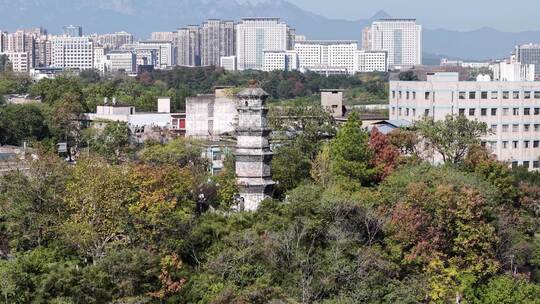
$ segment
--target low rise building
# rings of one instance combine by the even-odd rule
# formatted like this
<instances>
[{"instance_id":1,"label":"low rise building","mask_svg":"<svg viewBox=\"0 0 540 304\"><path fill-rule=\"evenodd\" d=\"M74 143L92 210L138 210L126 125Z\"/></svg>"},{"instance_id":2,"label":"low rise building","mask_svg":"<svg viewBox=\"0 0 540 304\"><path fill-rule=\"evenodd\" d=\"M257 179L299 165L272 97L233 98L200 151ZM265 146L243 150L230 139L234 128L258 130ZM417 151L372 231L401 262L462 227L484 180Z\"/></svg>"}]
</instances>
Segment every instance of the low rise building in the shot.
<instances>
[{"instance_id":1,"label":"low rise building","mask_svg":"<svg viewBox=\"0 0 540 304\"><path fill-rule=\"evenodd\" d=\"M298 54L294 51L264 51L264 62L263 71L272 71L276 70L287 71L297 70L299 68L298 61Z\"/></svg>"},{"instance_id":2,"label":"low rise building","mask_svg":"<svg viewBox=\"0 0 540 304\"><path fill-rule=\"evenodd\" d=\"M131 51L111 51L106 54L104 60L104 68L105 72L112 73L116 73L122 71L128 74L135 74L137 71L137 58L135 53Z\"/></svg>"},{"instance_id":3,"label":"low rise building","mask_svg":"<svg viewBox=\"0 0 540 304\"><path fill-rule=\"evenodd\" d=\"M491 69L493 72L493 79L497 81L508 81L512 82L517 81L535 81L535 64L522 64L522 63L505 60L505 61L495 63L491 65Z\"/></svg>"},{"instance_id":4,"label":"low rise building","mask_svg":"<svg viewBox=\"0 0 540 304\"><path fill-rule=\"evenodd\" d=\"M328 111L335 117L341 117L344 115L343 98L343 90L334 89L332 90L321 90L321 106Z\"/></svg>"},{"instance_id":5,"label":"low rise building","mask_svg":"<svg viewBox=\"0 0 540 304\"><path fill-rule=\"evenodd\" d=\"M236 71L237 69L236 56L225 56L220 58L220 65L224 70L229 71Z\"/></svg>"},{"instance_id":6,"label":"low rise building","mask_svg":"<svg viewBox=\"0 0 540 304\"><path fill-rule=\"evenodd\" d=\"M442 120L448 115L462 115L471 120L477 120L486 123L491 133L482 139L483 143L502 161L508 162L514 166L521 165L532 170L540 170L540 82L512 82L490 81L481 82L469 81L459 81L457 73L438 73L428 76L427 81L391 81L389 97L390 101L390 120L406 120L412 122L429 117L436 120Z\"/></svg>"},{"instance_id":7,"label":"low rise building","mask_svg":"<svg viewBox=\"0 0 540 304\"><path fill-rule=\"evenodd\" d=\"M0 56L4 55L7 56L8 60L11 65L13 71L15 72L19 72L24 73L29 72L30 66L30 56L28 52L3 52L5 53L0 53Z\"/></svg>"},{"instance_id":8,"label":"low rise building","mask_svg":"<svg viewBox=\"0 0 540 304\"><path fill-rule=\"evenodd\" d=\"M355 72L384 72L388 71L387 52L385 51L379 51L357 50L355 58Z\"/></svg>"}]
</instances>

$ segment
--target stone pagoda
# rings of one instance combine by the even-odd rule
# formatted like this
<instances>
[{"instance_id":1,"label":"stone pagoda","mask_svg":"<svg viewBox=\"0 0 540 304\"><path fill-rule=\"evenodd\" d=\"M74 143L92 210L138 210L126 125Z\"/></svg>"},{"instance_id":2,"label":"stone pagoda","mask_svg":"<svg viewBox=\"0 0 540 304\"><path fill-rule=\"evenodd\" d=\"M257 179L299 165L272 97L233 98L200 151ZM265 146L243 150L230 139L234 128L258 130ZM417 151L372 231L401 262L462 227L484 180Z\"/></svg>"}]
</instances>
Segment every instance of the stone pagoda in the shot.
<instances>
[{"instance_id":1,"label":"stone pagoda","mask_svg":"<svg viewBox=\"0 0 540 304\"><path fill-rule=\"evenodd\" d=\"M260 202L267 198L271 195L274 182L271 177L271 162L273 153L271 152L268 137L271 131L268 127L267 119L268 109L266 106L266 100L269 96L265 91L260 88L251 87L243 90L237 95L238 99L238 117L237 138L236 161L236 169L237 183L239 187L240 203L239 209L251 211L258 209Z\"/></svg>"}]
</instances>

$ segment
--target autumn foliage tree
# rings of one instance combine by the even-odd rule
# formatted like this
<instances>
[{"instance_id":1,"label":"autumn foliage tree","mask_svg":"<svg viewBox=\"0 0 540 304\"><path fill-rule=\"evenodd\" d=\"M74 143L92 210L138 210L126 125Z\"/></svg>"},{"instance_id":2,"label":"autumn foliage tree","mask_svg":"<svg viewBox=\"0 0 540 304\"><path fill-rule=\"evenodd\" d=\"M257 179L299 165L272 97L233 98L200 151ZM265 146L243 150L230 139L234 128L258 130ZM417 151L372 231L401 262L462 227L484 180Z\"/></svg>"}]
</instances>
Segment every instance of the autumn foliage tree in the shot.
<instances>
[{"instance_id":1,"label":"autumn foliage tree","mask_svg":"<svg viewBox=\"0 0 540 304\"><path fill-rule=\"evenodd\" d=\"M399 150L391 144L387 136L380 132L375 126L371 131L369 142L369 146L373 153L372 164L377 168L378 172L378 179L382 180L391 174L396 168L398 164L398 160L401 154Z\"/></svg>"}]
</instances>

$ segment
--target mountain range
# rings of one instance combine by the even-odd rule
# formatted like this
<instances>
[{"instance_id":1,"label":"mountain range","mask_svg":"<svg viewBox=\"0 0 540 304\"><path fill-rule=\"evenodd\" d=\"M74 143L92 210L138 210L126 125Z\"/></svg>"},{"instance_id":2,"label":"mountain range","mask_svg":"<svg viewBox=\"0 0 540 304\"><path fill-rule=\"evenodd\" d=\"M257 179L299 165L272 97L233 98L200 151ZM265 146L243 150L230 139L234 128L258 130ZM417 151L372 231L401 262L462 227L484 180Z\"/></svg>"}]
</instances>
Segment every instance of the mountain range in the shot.
<instances>
[{"instance_id":1,"label":"mountain range","mask_svg":"<svg viewBox=\"0 0 540 304\"><path fill-rule=\"evenodd\" d=\"M253 3L248 0L0 0L0 29L11 31L21 28L41 26L54 33L60 32L63 25L73 24L82 25L86 33L101 33L124 30L133 33L140 38L147 38L152 31L171 31L189 24L199 24L206 19L214 18L238 20L244 17L279 17L296 29L297 33L306 35L310 39L347 39L360 40L362 29L375 19L392 17L382 10L368 19L349 20L331 19L305 10L285 0L271 0ZM426 63L435 63L440 57L459 58L470 60L480 60L507 57L517 43L540 42L540 31L512 32L504 32L485 27L477 30L464 32L444 29L423 29L423 48Z\"/></svg>"}]
</instances>

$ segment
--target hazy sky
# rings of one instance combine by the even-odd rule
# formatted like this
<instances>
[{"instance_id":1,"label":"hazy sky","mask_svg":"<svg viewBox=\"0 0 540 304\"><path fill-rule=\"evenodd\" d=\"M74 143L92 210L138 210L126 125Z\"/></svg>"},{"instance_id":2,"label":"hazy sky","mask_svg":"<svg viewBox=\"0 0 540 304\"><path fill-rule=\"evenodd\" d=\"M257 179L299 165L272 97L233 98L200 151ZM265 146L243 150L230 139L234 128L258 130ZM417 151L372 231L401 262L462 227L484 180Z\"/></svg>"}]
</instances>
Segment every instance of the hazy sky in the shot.
<instances>
[{"instance_id":1,"label":"hazy sky","mask_svg":"<svg viewBox=\"0 0 540 304\"><path fill-rule=\"evenodd\" d=\"M369 18L379 10L383 10L394 17L406 17L417 18L421 24L429 28L444 28L458 30L467 30L476 29L483 26L487 26L506 31L540 30L540 0L515 0L511 1L503 0L371 0L288 0L307 10L329 17L345 19L358 19Z\"/></svg>"}]
</instances>

